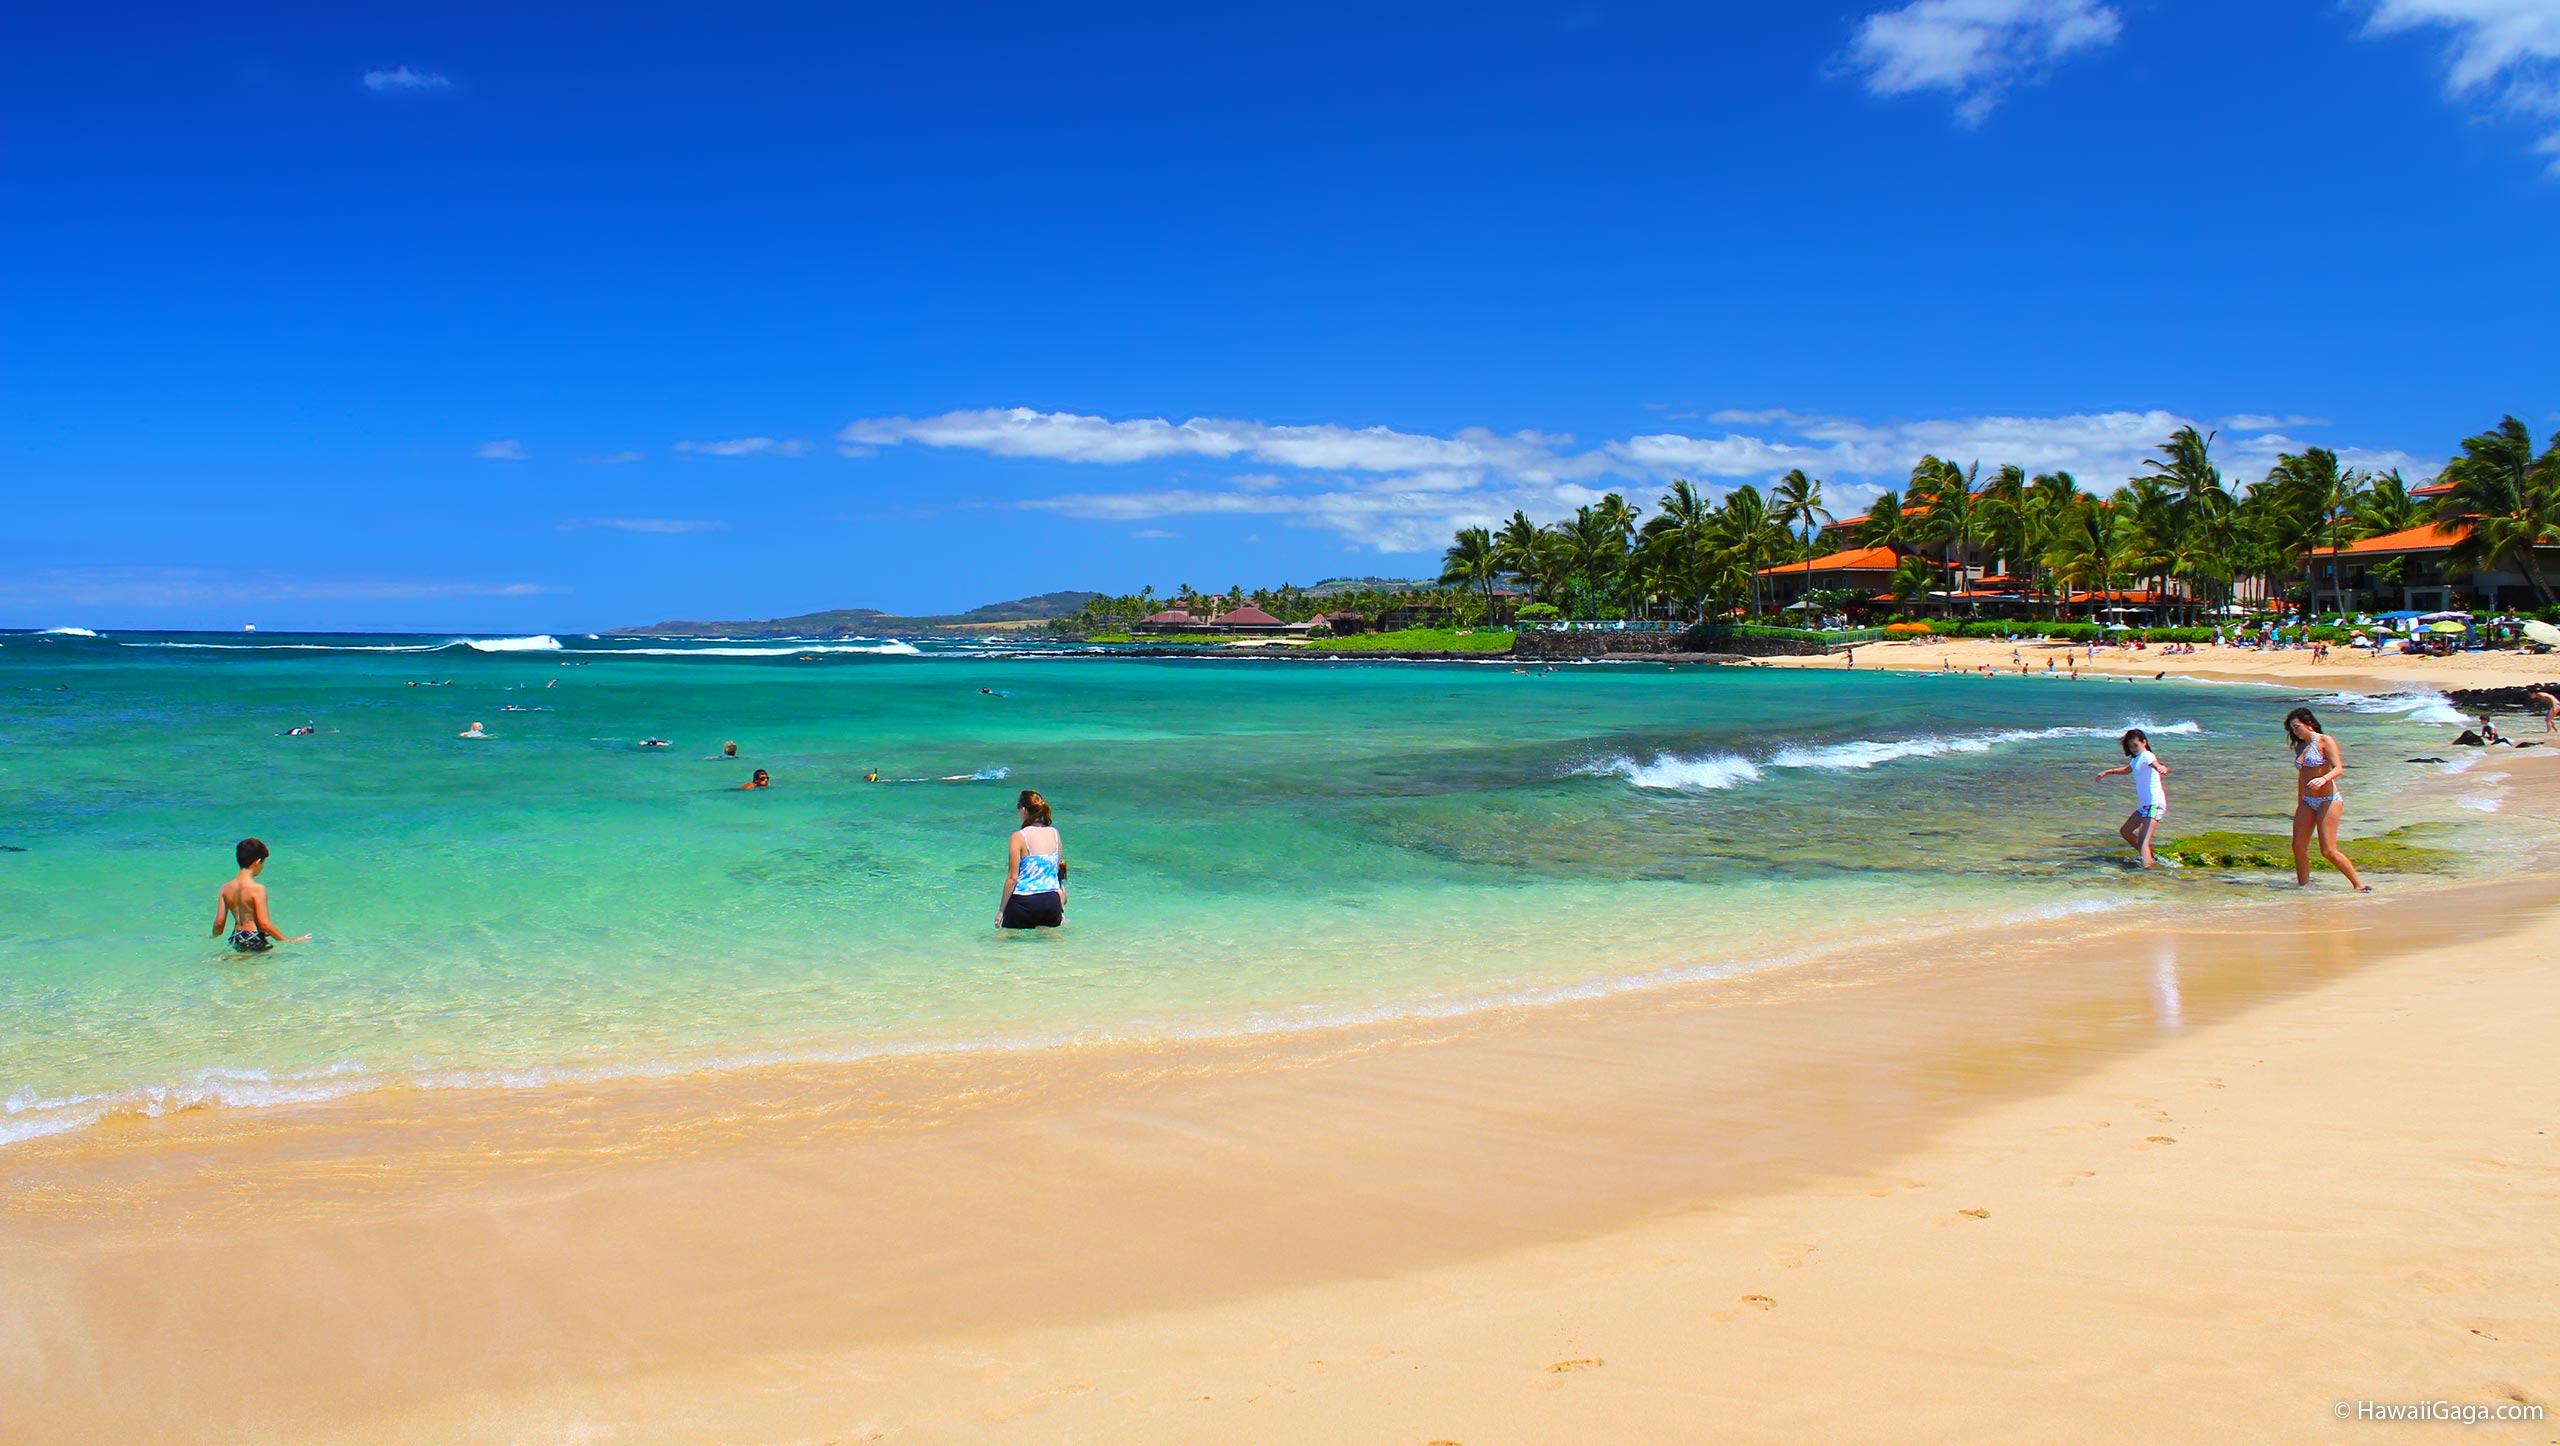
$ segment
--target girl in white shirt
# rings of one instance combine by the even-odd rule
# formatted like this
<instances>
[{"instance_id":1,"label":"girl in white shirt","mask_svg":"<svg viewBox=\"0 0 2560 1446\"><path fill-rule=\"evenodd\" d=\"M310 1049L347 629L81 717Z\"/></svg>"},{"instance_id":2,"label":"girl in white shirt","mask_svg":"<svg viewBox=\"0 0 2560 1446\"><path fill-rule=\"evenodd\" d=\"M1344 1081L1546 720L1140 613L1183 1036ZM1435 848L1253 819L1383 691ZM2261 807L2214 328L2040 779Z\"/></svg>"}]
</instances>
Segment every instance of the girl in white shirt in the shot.
<instances>
[{"instance_id":1,"label":"girl in white shirt","mask_svg":"<svg viewBox=\"0 0 2560 1446\"><path fill-rule=\"evenodd\" d=\"M2097 773L2098 780L2129 773L2134 783L2136 807L2118 831L2126 843L2137 850L2143 869L2156 867L2151 845L2168 811L2163 781L2169 770L2152 754L2146 732L2138 728L2126 730L2119 743L2129 761L2124 765Z\"/></svg>"}]
</instances>

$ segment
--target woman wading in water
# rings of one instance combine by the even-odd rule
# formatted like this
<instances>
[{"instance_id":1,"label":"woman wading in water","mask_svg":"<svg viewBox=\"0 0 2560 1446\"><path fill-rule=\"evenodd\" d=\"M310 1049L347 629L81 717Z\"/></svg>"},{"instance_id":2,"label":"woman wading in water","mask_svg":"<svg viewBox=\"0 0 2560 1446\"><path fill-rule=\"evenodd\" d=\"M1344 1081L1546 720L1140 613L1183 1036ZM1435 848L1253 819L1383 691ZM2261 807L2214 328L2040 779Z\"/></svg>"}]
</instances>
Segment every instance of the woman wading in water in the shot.
<instances>
[{"instance_id":1,"label":"woman wading in water","mask_svg":"<svg viewBox=\"0 0 2560 1446\"><path fill-rule=\"evenodd\" d=\"M2309 884L2309 850L2315 836L2321 854L2359 892L2371 892L2336 841L2342 810L2342 794L2339 784L2344 768L2342 747L2322 730L2317 717L2307 707L2296 707L2284 718L2297 769L2297 806L2292 823L2292 846L2298 887Z\"/></svg>"},{"instance_id":2,"label":"woman wading in water","mask_svg":"<svg viewBox=\"0 0 2560 1446\"><path fill-rule=\"evenodd\" d=\"M1053 825L1051 807L1037 790L1023 790L1016 801L1021 825L1011 836L998 924L1001 929L1055 928L1063 922L1064 874L1061 837Z\"/></svg>"}]
</instances>

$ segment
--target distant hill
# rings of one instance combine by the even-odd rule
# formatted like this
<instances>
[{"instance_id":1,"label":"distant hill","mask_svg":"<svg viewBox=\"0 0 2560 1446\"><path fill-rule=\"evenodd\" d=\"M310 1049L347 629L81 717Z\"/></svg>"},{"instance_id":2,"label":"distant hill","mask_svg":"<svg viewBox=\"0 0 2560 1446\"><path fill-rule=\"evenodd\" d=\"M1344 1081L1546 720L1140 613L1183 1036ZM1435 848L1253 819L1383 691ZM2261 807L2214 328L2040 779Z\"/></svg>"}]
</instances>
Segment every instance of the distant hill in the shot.
<instances>
[{"instance_id":1,"label":"distant hill","mask_svg":"<svg viewBox=\"0 0 2560 1446\"><path fill-rule=\"evenodd\" d=\"M837 609L775 619L716 621L672 620L648 626L613 629L608 636L645 635L667 637L833 637L973 629L999 629L1071 615L1102 594L1085 591L1061 591L981 606L960 614L923 616L898 615L871 608Z\"/></svg>"}]
</instances>

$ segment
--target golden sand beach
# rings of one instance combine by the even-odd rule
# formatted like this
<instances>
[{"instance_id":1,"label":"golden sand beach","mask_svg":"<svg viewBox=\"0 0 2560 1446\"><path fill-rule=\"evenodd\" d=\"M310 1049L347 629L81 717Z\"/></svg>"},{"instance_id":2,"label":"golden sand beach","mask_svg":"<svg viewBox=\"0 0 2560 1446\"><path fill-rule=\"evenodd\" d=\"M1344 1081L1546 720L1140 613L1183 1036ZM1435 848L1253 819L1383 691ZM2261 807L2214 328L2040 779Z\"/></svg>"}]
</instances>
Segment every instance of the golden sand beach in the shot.
<instances>
[{"instance_id":1,"label":"golden sand beach","mask_svg":"<svg viewBox=\"0 0 2560 1446\"><path fill-rule=\"evenodd\" d=\"M2045 672L2048 661L2058 670L2147 679L2154 676L2227 682L2254 682L2366 692L2433 691L2539 686L2560 680L2560 658L2517 651L2460 652L2448 657L2373 656L2358 649L2333 648L2317 662L2309 649L2266 650L2201 644L2193 655L2165 655L2157 648L2101 647L2093 658L2084 647L2058 642L1923 638L1858 645L1850 655L1756 659L1757 666L1844 669L1849 667L1924 671L1992 669L2003 674Z\"/></svg>"},{"instance_id":2,"label":"golden sand beach","mask_svg":"<svg viewBox=\"0 0 2560 1446\"><path fill-rule=\"evenodd\" d=\"M2541 874L2364 900L2331 888L2241 907L2206 930L2064 924L1941 940L1893 961L1860 952L1744 980L1438 1022L1179 1049L1051 1051L502 1095L372 1096L273 1117L199 1113L30 1143L0 1158L0 1388L7 1440L828 1441L2336 1440L2335 1402L2559 1405L2560 1075L2549 1069L2556 880ZM2522 756L2468 780L2504 788L2509 818L2560 820L2560 777ZM2552 1440L2549 1422L2470 1427L2463 1439ZM2393 1439L2448 1439L2455 1427L2392 1426Z\"/></svg>"}]
</instances>

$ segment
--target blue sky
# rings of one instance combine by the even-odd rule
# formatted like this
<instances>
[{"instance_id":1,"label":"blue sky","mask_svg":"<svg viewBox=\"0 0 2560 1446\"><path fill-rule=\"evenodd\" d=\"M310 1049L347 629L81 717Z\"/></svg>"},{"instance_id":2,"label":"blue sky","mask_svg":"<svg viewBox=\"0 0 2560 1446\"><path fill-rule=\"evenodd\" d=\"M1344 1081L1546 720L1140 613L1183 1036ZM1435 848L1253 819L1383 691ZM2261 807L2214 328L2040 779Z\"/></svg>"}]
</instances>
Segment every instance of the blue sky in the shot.
<instances>
[{"instance_id":1,"label":"blue sky","mask_svg":"<svg viewBox=\"0 0 2560 1446\"><path fill-rule=\"evenodd\" d=\"M1765 5L1062 9L1058 7L204 7L18 13L1 56L0 466L12 536L0 625L557 629L858 606L935 611L1063 587L1214 586L1429 571L1450 526L1524 508L1544 520L1610 488L1648 502L1674 474L1727 486L1805 465L1848 513L1924 451L2117 483L2178 422L2220 427L2226 468L2253 479L2278 451L2316 443L2419 471L2508 410L2550 430L2560 414L2560 1L1852 0L1838 9Z\"/></svg>"}]
</instances>

